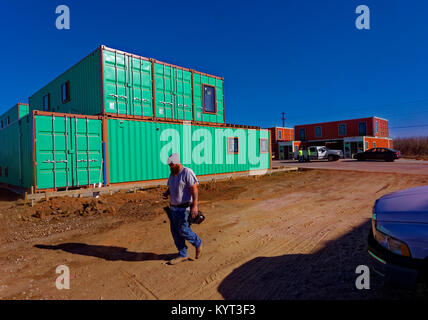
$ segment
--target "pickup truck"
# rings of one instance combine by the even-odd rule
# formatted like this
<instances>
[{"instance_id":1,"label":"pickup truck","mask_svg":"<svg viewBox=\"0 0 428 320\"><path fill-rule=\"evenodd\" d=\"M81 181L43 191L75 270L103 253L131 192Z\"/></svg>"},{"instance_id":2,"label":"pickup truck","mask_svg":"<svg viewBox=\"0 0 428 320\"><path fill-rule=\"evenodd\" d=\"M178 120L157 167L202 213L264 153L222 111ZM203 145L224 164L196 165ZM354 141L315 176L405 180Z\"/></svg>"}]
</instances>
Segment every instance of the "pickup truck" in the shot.
<instances>
[{"instance_id":1,"label":"pickup truck","mask_svg":"<svg viewBox=\"0 0 428 320\"><path fill-rule=\"evenodd\" d=\"M321 160L336 161L343 157L343 152L340 150L336 150L330 149L324 146L311 146L309 147L310 155L310 160ZM298 152L297 150L294 154L294 157L297 161L299 157ZM305 158L307 154L307 150L303 150L303 154Z\"/></svg>"},{"instance_id":2,"label":"pickup truck","mask_svg":"<svg viewBox=\"0 0 428 320\"><path fill-rule=\"evenodd\" d=\"M428 259L428 186L421 186L388 194L376 200L373 210L372 225L368 238L368 252L372 259L374 271L385 278L385 282L398 286L408 288L414 288L417 282L421 280L427 281Z\"/></svg>"}]
</instances>

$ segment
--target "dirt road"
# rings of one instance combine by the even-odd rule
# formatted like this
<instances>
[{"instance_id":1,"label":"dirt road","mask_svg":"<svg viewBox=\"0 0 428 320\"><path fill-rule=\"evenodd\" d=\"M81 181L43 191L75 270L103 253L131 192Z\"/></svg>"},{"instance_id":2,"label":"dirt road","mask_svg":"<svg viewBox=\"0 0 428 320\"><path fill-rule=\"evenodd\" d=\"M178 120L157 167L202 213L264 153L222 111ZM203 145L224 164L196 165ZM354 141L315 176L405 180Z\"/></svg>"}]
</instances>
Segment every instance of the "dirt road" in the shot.
<instances>
[{"instance_id":1,"label":"dirt road","mask_svg":"<svg viewBox=\"0 0 428 320\"><path fill-rule=\"evenodd\" d=\"M352 159L342 159L338 161L315 160L308 163L300 163L294 160L277 160L273 161L273 166L274 168L282 166L297 167L304 168L333 170L358 171L368 172L391 173L415 174L428 175L428 161L408 159L398 159L393 162L377 161L359 161Z\"/></svg>"},{"instance_id":2,"label":"dirt road","mask_svg":"<svg viewBox=\"0 0 428 320\"><path fill-rule=\"evenodd\" d=\"M411 292L385 287L375 274L371 274L371 289L360 291L355 288L356 266L370 263L366 248L366 240L373 201L385 193L405 188L428 184L428 176L332 171L328 170L275 174L258 179L250 178L201 185L201 210L206 213L207 221L193 228L203 240L204 253L201 259L170 266L164 263L176 253L169 229L169 224L162 208L166 203L160 200L163 187L131 194L122 193L91 200L77 199L51 200L31 208L23 206L21 201L7 201L9 194L4 194L0 201L0 297L4 299L361 299L384 298L427 298L426 288ZM68 265L71 273L71 290L56 290L56 267L60 265ZM195 249L188 248L192 258Z\"/></svg>"}]
</instances>

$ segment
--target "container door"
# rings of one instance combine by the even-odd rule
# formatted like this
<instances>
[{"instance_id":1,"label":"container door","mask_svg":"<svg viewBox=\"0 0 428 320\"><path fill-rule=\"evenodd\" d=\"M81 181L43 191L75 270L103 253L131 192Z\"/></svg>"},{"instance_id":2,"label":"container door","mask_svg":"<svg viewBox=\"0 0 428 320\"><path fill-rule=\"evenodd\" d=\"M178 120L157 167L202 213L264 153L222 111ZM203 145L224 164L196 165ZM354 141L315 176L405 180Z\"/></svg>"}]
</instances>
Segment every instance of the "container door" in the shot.
<instances>
[{"instance_id":1,"label":"container door","mask_svg":"<svg viewBox=\"0 0 428 320\"><path fill-rule=\"evenodd\" d=\"M174 101L176 113L176 119L189 121L193 120L192 93L192 79L191 72L182 69L174 68L174 94L175 98Z\"/></svg>"},{"instance_id":2,"label":"container door","mask_svg":"<svg viewBox=\"0 0 428 320\"><path fill-rule=\"evenodd\" d=\"M129 86L130 90L129 94L130 96L129 100L131 109L129 111L131 115L149 117L153 116L152 97L152 71L151 62L140 58L132 57L128 57L128 61L130 66L130 74L129 78L131 86Z\"/></svg>"},{"instance_id":3,"label":"container door","mask_svg":"<svg viewBox=\"0 0 428 320\"><path fill-rule=\"evenodd\" d=\"M71 125L73 129L73 152L74 156L73 167L73 186L82 186L101 183L103 181L102 170L102 150L101 127L101 121L96 119L80 118L72 118L73 123Z\"/></svg>"},{"instance_id":4,"label":"container door","mask_svg":"<svg viewBox=\"0 0 428 320\"><path fill-rule=\"evenodd\" d=\"M174 112L174 100L175 100L173 91L174 89L174 82L173 67L169 66L163 64L155 63L154 70L155 68L155 86L156 108L156 117L166 119L175 119Z\"/></svg>"},{"instance_id":5,"label":"container door","mask_svg":"<svg viewBox=\"0 0 428 320\"><path fill-rule=\"evenodd\" d=\"M36 116L35 120L36 156L36 174L37 188L42 189L52 189L73 186L72 177L72 164L68 150L70 146L70 136L71 131L70 124L70 118L53 116Z\"/></svg>"},{"instance_id":6,"label":"container door","mask_svg":"<svg viewBox=\"0 0 428 320\"><path fill-rule=\"evenodd\" d=\"M107 50L103 50L104 90L105 108L105 112L118 115L133 116L153 116L152 101L152 77L151 62L143 59L134 57L120 53Z\"/></svg>"},{"instance_id":7,"label":"container door","mask_svg":"<svg viewBox=\"0 0 428 320\"><path fill-rule=\"evenodd\" d=\"M124 115L128 114L129 109L128 104L128 94L127 81L129 77L127 70L128 63L124 54L108 51L103 51L104 63L104 83L105 105L105 111L108 113L112 113Z\"/></svg>"}]
</instances>

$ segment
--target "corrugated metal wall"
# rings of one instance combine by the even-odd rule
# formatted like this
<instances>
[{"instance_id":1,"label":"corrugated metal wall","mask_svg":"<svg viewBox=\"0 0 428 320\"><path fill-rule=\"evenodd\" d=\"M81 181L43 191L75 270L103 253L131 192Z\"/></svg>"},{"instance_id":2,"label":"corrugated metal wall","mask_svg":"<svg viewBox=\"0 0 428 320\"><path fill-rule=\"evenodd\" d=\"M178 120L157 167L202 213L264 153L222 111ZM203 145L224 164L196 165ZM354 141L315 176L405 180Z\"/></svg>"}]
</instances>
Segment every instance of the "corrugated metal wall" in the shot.
<instances>
[{"instance_id":1,"label":"corrugated metal wall","mask_svg":"<svg viewBox=\"0 0 428 320\"><path fill-rule=\"evenodd\" d=\"M355 119L339 121L321 123L302 125L296 125L294 129L296 140L314 140L335 139L339 138L359 136L359 123L366 123L366 134L360 136L372 135L373 129L373 118L362 118L360 119ZM339 135L339 125L344 124L346 125L346 133L343 135ZM317 137L315 133L316 127L321 127L321 136ZM306 133L306 139L302 139L300 132L300 129L305 129Z\"/></svg>"},{"instance_id":2,"label":"corrugated metal wall","mask_svg":"<svg viewBox=\"0 0 428 320\"><path fill-rule=\"evenodd\" d=\"M269 130L262 130L188 125L119 119L108 119L108 135L109 179L110 183L119 183L168 178L170 171L165 159L172 153L179 153L183 164L193 169L197 175L204 175L263 169L268 169L270 165L270 158L269 147L266 153L260 153L260 139L266 139L269 145ZM239 154L228 154L227 137L239 137Z\"/></svg>"},{"instance_id":3,"label":"corrugated metal wall","mask_svg":"<svg viewBox=\"0 0 428 320\"><path fill-rule=\"evenodd\" d=\"M16 121L22 117L28 114L29 110L29 106L27 104L19 103L18 103L3 114L0 117L0 128L3 128L7 126L7 121L9 121L9 125L10 124Z\"/></svg>"},{"instance_id":4,"label":"corrugated metal wall","mask_svg":"<svg viewBox=\"0 0 428 320\"><path fill-rule=\"evenodd\" d=\"M194 99L194 120L198 122L219 123L225 123L224 93L224 80L214 77L197 73L196 71L193 75ZM212 114L205 112L203 104L203 85L208 85L216 87L216 112Z\"/></svg>"},{"instance_id":5,"label":"corrugated metal wall","mask_svg":"<svg viewBox=\"0 0 428 320\"><path fill-rule=\"evenodd\" d=\"M32 164L27 165L32 162L32 150L30 146L32 139L28 132L31 132L31 121L27 122L25 118L10 124L7 128L0 129L0 183L20 187L29 187L31 186L32 168Z\"/></svg>"}]
</instances>

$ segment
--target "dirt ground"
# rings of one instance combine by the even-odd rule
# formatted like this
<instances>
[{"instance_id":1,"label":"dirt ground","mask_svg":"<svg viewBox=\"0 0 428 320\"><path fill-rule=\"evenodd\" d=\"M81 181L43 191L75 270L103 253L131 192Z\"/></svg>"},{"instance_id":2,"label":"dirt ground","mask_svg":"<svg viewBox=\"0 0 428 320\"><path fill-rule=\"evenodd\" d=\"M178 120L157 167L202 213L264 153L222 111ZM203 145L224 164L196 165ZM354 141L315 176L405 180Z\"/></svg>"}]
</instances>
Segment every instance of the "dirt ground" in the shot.
<instances>
[{"instance_id":1,"label":"dirt ground","mask_svg":"<svg viewBox=\"0 0 428 320\"><path fill-rule=\"evenodd\" d=\"M310 170L305 172L277 173L259 178L245 178L220 182L201 183L200 190L201 209L207 216L205 223L191 227L203 239L203 254L200 260L191 260L172 266L165 264L176 252L170 233L168 219L162 208L168 203L160 197L165 187L153 188L133 193L119 193L94 199L54 199L36 204L32 209L12 194L4 191L0 192L0 298L5 299L371 299L428 298L426 286L420 286L415 292L388 287L372 271L370 290L356 290L355 285L356 275L355 270L358 265L371 265L366 246L372 207L375 200L384 194L401 189L428 184L428 176L378 173ZM69 290L58 290L55 285L56 267L63 264L70 268L71 278ZM190 258L194 257L194 249L189 246Z\"/></svg>"}]
</instances>

